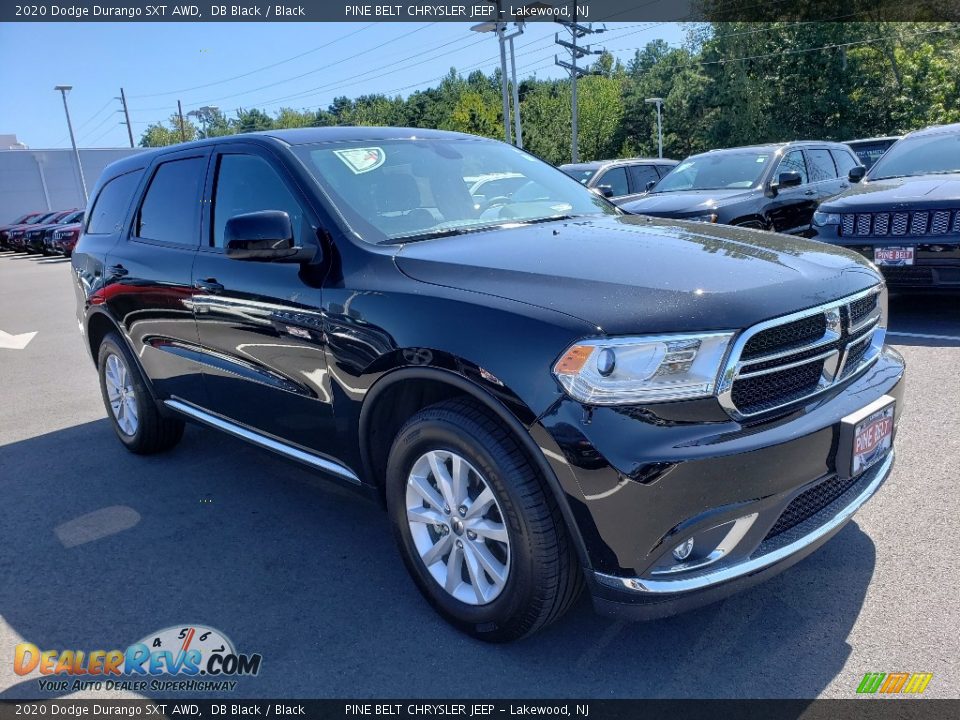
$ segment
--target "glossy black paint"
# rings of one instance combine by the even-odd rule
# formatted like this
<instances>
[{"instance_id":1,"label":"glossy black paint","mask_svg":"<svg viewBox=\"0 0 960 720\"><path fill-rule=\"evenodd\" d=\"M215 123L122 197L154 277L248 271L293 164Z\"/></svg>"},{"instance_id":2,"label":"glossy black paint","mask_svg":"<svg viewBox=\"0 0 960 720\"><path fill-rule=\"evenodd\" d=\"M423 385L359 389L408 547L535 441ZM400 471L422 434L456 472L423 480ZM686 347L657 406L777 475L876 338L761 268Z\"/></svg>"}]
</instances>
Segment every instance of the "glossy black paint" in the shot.
<instances>
[{"instance_id":1,"label":"glossy black paint","mask_svg":"<svg viewBox=\"0 0 960 720\"><path fill-rule=\"evenodd\" d=\"M868 262L838 247L751 230L632 216L557 221L408 244L379 246L365 243L349 228L288 149L288 143L394 137L401 131L381 128L331 128L216 139L126 158L108 168L91 195L93 199L112 178L132 172L138 179L122 221L111 233L83 235L72 253L78 316L93 354L103 332L119 328L152 383L156 401L178 399L349 468L372 494L380 493L384 418L403 404L444 394L471 394L513 430L554 492L586 572L637 573L651 566L674 527L713 507L762 498L772 507L832 468L838 419L888 392L898 397L904 365L892 351L854 383L783 416L746 425L733 421L713 399L626 408L588 408L566 397L550 370L568 345L583 337L721 329L734 330L870 288L879 278ZM300 264L238 261L210 243L214 169L218 153L249 152L268 160L302 204L312 233L302 243L313 250ZM161 244L133 236L136 209L157 165L175 158L200 156L207 161L207 175L195 207L200 230L177 244Z\"/></svg>"},{"instance_id":2,"label":"glossy black paint","mask_svg":"<svg viewBox=\"0 0 960 720\"><path fill-rule=\"evenodd\" d=\"M766 146L757 146L756 150L765 150L775 155L757 184L752 188L693 191L653 191L631 201L619 203L624 210L631 213L679 219L714 214L718 224L740 225L792 234L809 234L813 214L818 204L844 191L850 184L846 176L780 187L778 167L781 159L792 150L804 151L808 167L811 159L805 154L811 150L824 149L847 153L852 152L844 144L825 142L793 142ZM744 147L727 150L713 151L710 155L720 156L724 153L742 151Z\"/></svg>"}]
</instances>

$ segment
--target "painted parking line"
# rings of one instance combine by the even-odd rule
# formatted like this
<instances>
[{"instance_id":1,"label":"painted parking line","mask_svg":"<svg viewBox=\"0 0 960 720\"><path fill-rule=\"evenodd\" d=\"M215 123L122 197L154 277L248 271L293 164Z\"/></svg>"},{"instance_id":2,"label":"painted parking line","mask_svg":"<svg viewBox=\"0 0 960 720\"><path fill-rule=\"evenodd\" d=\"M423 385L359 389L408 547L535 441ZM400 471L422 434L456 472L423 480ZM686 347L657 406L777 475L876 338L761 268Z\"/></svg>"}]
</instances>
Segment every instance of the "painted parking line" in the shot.
<instances>
[{"instance_id":1,"label":"painted parking line","mask_svg":"<svg viewBox=\"0 0 960 720\"><path fill-rule=\"evenodd\" d=\"M903 337L910 337L922 339L945 340L949 340L960 341L960 336L948 335L903 332L887 330L887 334Z\"/></svg>"}]
</instances>

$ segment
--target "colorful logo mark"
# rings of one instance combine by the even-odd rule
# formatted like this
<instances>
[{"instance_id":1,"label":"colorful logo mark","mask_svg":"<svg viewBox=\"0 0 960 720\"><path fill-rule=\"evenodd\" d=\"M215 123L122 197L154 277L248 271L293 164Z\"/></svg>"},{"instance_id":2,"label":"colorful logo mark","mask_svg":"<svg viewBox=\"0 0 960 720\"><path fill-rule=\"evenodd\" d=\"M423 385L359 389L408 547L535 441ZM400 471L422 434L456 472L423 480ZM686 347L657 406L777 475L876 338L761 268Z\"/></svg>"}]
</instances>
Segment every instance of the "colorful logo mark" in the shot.
<instances>
[{"instance_id":1,"label":"colorful logo mark","mask_svg":"<svg viewBox=\"0 0 960 720\"><path fill-rule=\"evenodd\" d=\"M866 673L857 689L857 694L919 694L923 692L933 677L933 673L901 673Z\"/></svg>"}]
</instances>

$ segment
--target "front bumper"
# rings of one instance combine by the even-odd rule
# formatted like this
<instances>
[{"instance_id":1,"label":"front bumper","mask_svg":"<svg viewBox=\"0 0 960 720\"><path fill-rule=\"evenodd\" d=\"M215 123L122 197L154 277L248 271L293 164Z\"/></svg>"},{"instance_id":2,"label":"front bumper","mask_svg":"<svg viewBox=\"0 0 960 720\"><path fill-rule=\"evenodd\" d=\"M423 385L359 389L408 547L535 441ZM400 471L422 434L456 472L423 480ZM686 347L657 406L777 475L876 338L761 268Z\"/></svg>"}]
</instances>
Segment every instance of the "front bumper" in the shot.
<instances>
[{"instance_id":1,"label":"front bumper","mask_svg":"<svg viewBox=\"0 0 960 720\"><path fill-rule=\"evenodd\" d=\"M566 492L589 570L588 581L596 606L603 612L648 619L665 616L706 604L777 573L803 558L831 538L887 479L893 464L893 451L861 475L843 482L837 478L841 419L887 396L896 401L895 424L902 414L904 363L897 352L887 347L866 372L832 394L772 420L741 424L710 408L711 401L634 410L595 407L591 412L571 401L561 401L538 423L542 432L534 434ZM670 551L691 536L707 550L702 563L677 564ZM805 516L795 510L810 498L825 499ZM789 516L797 519L793 526L782 522Z\"/></svg>"}]
</instances>

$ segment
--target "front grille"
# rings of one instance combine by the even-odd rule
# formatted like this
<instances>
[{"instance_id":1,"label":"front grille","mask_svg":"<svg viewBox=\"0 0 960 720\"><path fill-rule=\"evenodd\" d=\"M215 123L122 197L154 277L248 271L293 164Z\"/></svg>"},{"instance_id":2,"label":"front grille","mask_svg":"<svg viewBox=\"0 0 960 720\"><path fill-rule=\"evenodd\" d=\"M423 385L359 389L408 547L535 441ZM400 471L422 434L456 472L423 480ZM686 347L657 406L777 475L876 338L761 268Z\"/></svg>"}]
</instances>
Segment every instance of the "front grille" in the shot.
<instances>
[{"instance_id":1,"label":"front grille","mask_svg":"<svg viewBox=\"0 0 960 720\"><path fill-rule=\"evenodd\" d=\"M843 214L841 218L841 237L858 237L911 236L915 237L932 236L943 236L960 233L960 210L942 209L943 210L886 213L886 212L873 213Z\"/></svg>"},{"instance_id":2,"label":"front grille","mask_svg":"<svg viewBox=\"0 0 960 720\"><path fill-rule=\"evenodd\" d=\"M818 314L783 325L774 327L760 332L753 336L746 344L741 354L742 359L747 359L769 354L808 344L822 337L826 329L826 318L824 314Z\"/></svg>"},{"instance_id":3,"label":"front grille","mask_svg":"<svg viewBox=\"0 0 960 720\"><path fill-rule=\"evenodd\" d=\"M719 394L721 402L734 417L748 417L787 407L826 390L834 383L851 376L877 356L878 350L873 341L880 319L879 290L827 304L800 316L788 316L781 322L773 321L747 331L734 350L720 385Z\"/></svg>"},{"instance_id":4,"label":"front grille","mask_svg":"<svg viewBox=\"0 0 960 720\"><path fill-rule=\"evenodd\" d=\"M933 273L931 267L917 266L882 266L881 270L889 285L933 285Z\"/></svg>"},{"instance_id":5,"label":"front grille","mask_svg":"<svg viewBox=\"0 0 960 720\"><path fill-rule=\"evenodd\" d=\"M797 496L787 507L767 534L764 540L768 540L798 525L816 514L836 500L855 484L859 481L860 477L853 477L841 480L837 476L833 476Z\"/></svg>"}]
</instances>

